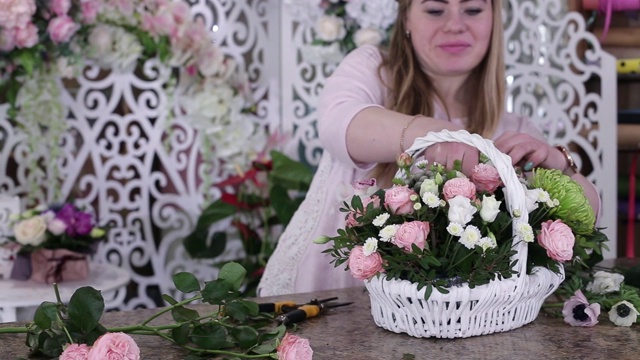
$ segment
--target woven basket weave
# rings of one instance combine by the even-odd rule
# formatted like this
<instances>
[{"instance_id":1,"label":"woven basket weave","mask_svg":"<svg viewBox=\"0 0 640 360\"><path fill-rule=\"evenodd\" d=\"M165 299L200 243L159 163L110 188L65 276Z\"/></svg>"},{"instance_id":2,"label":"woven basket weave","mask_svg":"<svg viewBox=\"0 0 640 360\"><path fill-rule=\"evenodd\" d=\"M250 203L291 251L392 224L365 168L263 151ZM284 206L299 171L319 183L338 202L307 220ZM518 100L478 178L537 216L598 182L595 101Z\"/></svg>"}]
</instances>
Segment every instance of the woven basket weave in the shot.
<instances>
[{"instance_id":1,"label":"woven basket weave","mask_svg":"<svg viewBox=\"0 0 640 360\"><path fill-rule=\"evenodd\" d=\"M384 275L365 281L370 297L374 321L378 326L397 333L405 333L417 337L461 338L506 331L523 326L536 318L545 298L555 291L564 278L564 273L557 274L544 267L535 267L530 275L526 274L527 244L521 241L513 241L516 252L513 259L518 260L514 270L518 274L508 279L494 280L485 285L477 286L472 289L466 284L449 288L449 294L443 294L434 289L428 300L424 300L424 288L418 291L417 285L405 280L387 280ZM513 228L529 220L525 205L525 192L514 171L510 157L498 151L491 141L465 131L450 132L445 130L416 139L413 145L406 152L415 157L424 151L428 146L441 142L459 142L473 146L486 155L494 164L505 186L505 198L508 211L512 214L514 209L520 210L522 216L513 218Z\"/></svg>"}]
</instances>

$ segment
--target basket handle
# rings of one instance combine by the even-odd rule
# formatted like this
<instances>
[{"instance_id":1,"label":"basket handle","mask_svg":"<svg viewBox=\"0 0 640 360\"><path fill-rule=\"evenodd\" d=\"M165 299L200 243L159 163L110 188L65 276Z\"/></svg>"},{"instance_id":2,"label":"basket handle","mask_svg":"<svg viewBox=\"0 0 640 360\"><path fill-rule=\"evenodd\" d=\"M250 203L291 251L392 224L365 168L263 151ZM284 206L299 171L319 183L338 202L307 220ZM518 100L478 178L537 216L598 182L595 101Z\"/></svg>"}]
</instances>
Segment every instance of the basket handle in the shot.
<instances>
[{"instance_id":1,"label":"basket handle","mask_svg":"<svg viewBox=\"0 0 640 360\"><path fill-rule=\"evenodd\" d=\"M524 241L518 241L515 236L515 232L518 224L528 222L528 214L525 203L526 198L525 189L520 182L514 170L509 156L501 152L494 146L493 141L484 138L477 134L472 134L465 130L450 131L448 130L443 130L438 132L431 132L423 137L416 138L411 147L405 151L414 158L421 154L426 148L437 143L444 142L457 142L473 146L488 157L496 168L504 185L505 198L507 209L511 215L514 210L519 210L521 216L517 217L512 217L513 221L514 237L513 244L516 254L512 260L517 259L518 261L515 268L520 278L524 277L526 270L527 253L528 247ZM395 177L402 176L402 172L398 171Z\"/></svg>"}]
</instances>

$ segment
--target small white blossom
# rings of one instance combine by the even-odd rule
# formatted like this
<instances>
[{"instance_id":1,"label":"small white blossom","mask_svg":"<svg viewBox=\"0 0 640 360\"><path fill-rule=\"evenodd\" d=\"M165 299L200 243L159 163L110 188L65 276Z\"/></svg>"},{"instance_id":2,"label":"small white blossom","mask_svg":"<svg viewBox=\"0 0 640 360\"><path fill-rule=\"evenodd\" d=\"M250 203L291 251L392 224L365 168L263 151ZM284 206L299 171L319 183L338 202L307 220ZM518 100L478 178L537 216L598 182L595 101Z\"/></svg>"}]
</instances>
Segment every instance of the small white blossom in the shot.
<instances>
[{"instance_id":1,"label":"small white blossom","mask_svg":"<svg viewBox=\"0 0 640 360\"><path fill-rule=\"evenodd\" d=\"M423 170L427 168L428 164L428 161L424 159L418 160L420 161L415 162L414 166L416 166L418 168Z\"/></svg>"},{"instance_id":2,"label":"small white blossom","mask_svg":"<svg viewBox=\"0 0 640 360\"><path fill-rule=\"evenodd\" d=\"M588 283L586 289L591 292L598 294L604 294L619 291L621 283L624 281L624 277L622 274L606 272L607 271L597 271L594 275L594 280Z\"/></svg>"},{"instance_id":3,"label":"small white blossom","mask_svg":"<svg viewBox=\"0 0 640 360\"><path fill-rule=\"evenodd\" d=\"M630 326L637 321L639 313L631 303L625 300L623 300L614 305L609 312L609 318L611 322L618 326Z\"/></svg>"},{"instance_id":4,"label":"small white blossom","mask_svg":"<svg viewBox=\"0 0 640 360\"><path fill-rule=\"evenodd\" d=\"M373 237L369 237L365 242L363 246L363 252L365 256L369 256L377 251L378 247L378 240Z\"/></svg>"},{"instance_id":5,"label":"small white blossom","mask_svg":"<svg viewBox=\"0 0 640 360\"><path fill-rule=\"evenodd\" d=\"M375 217L372 223L376 226L378 227L382 227L386 222L389 219L390 215L389 213L383 213Z\"/></svg>"},{"instance_id":6,"label":"small white blossom","mask_svg":"<svg viewBox=\"0 0 640 360\"><path fill-rule=\"evenodd\" d=\"M381 229L379 233L380 239L380 241L387 242L391 241L395 236L400 226L401 225L394 224L393 225L389 225Z\"/></svg>"},{"instance_id":7,"label":"small white blossom","mask_svg":"<svg viewBox=\"0 0 640 360\"><path fill-rule=\"evenodd\" d=\"M417 211L418 209L419 211L422 207L422 204L418 202L416 202L415 204L414 202L413 209Z\"/></svg>"},{"instance_id":8,"label":"small white blossom","mask_svg":"<svg viewBox=\"0 0 640 360\"><path fill-rule=\"evenodd\" d=\"M434 180L432 179L425 179L421 184L419 192L420 196L425 196L423 195L427 193L431 193L437 195L438 195L438 186Z\"/></svg>"},{"instance_id":9,"label":"small white blossom","mask_svg":"<svg viewBox=\"0 0 640 360\"><path fill-rule=\"evenodd\" d=\"M448 233L454 236L461 236L464 230L464 228L461 224L453 222L452 222L450 223L449 223L446 229L447 229Z\"/></svg>"},{"instance_id":10,"label":"small white blossom","mask_svg":"<svg viewBox=\"0 0 640 360\"><path fill-rule=\"evenodd\" d=\"M512 212L513 217L519 218L522 214L522 211L519 209L514 209Z\"/></svg>"},{"instance_id":11,"label":"small white blossom","mask_svg":"<svg viewBox=\"0 0 640 360\"><path fill-rule=\"evenodd\" d=\"M409 199L414 202L418 201L419 197L417 196L419 195L414 194L410 195Z\"/></svg>"},{"instance_id":12,"label":"small white blossom","mask_svg":"<svg viewBox=\"0 0 640 360\"><path fill-rule=\"evenodd\" d=\"M422 201L430 208L436 208L440 206L441 206L441 199L435 194L431 192L427 192L422 195Z\"/></svg>"},{"instance_id":13,"label":"small white blossom","mask_svg":"<svg viewBox=\"0 0 640 360\"><path fill-rule=\"evenodd\" d=\"M521 240L529 243L534 241L535 237L534 238L533 230L530 224L526 223L521 223L517 225L516 230L516 234Z\"/></svg>"},{"instance_id":14,"label":"small white blossom","mask_svg":"<svg viewBox=\"0 0 640 360\"><path fill-rule=\"evenodd\" d=\"M479 241L479 246L485 251L489 249L493 249L497 247L497 243L495 237L496 236L489 236L487 237L482 237ZM489 234L492 235L494 234Z\"/></svg>"},{"instance_id":15,"label":"small white blossom","mask_svg":"<svg viewBox=\"0 0 640 360\"><path fill-rule=\"evenodd\" d=\"M481 232L477 227L473 225L468 225L464 230L460 238L459 242L467 248L472 249L479 244L481 236Z\"/></svg>"}]
</instances>

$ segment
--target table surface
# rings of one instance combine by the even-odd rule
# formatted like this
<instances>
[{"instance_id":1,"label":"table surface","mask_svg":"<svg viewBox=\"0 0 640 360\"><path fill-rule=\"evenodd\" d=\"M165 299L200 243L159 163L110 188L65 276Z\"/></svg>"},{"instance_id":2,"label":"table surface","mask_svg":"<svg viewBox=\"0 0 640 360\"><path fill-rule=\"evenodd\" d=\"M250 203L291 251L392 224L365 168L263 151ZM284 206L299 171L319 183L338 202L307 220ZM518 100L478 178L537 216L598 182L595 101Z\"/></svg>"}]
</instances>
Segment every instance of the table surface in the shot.
<instances>
[{"instance_id":1,"label":"table surface","mask_svg":"<svg viewBox=\"0 0 640 360\"><path fill-rule=\"evenodd\" d=\"M48 284L37 283L32 281L23 281L7 279L2 279L0 282L0 307L21 307L38 306L44 301L56 301L55 294L52 285ZM127 284L130 279L130 274L124 269L119 268L113 265L94 263L90 262L90 269L88 279L77 281L66 281L58 284L60 294L63 301L68 301L76 289L86 286L91 286L101 291L105 292L117 289Z\"/></svg>"},{"instance_id":2,"label":"table surface","mask_svg":"<svg viewBox=\"0 0 640 360\"><path fill-rule=\"evenodd\" d=\"M397 334L376 326L371 315L369 298L364 287L264 298L259 301L289 300L305 302L313 298L339 297L339 301L354 301L352 305L330 309L327 313L299 324L293 333L309 339L314 352L313 360L347 359L352 360L402 360L404 354L414 354L416 359L573 359L638 359L637 348L640 343L640 326L618 327L609 322L605 314L601 314L601 323L591 328L571 327L558 318L542 312L534 322L507 332L462 339L451 339L415 338L405 334ZM186 358L187 352L155 336L136 336L135 340L141 348L141 359L177 360ZM157 312L157 308L131 311L106 313L101 322L107 326L120 326L137 324ZM9 335L2 334L0 338L2 345L2 358L10 359L27 356L27 349L24 344L25 334ZM160 318L160 323L167 322L166 318ZM208 305L197 305L204 310ZM1 328L13 324L0 324Z\"/></svg>"}]
</instances>

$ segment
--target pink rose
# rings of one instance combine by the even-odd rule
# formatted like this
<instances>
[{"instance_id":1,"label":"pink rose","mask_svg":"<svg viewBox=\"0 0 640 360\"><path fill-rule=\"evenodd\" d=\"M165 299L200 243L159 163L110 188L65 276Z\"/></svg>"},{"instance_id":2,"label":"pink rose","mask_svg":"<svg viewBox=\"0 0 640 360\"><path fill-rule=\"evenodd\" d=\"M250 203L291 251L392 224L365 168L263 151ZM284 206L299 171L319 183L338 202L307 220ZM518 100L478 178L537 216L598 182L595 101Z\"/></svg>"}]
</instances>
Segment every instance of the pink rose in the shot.
<instances>
[{"instance_id":1,"label":"pink rose","mask_svg":"<svg viewBox=\"0 0 640 360\"><path fill-rule=\"evenodd\" d=\"M497 169L493 166L486 164L482 163L475 166L471 174L471 181L475 184L478 191L485 191L491 194L493 194L496 190L502 183Z\"/></svg>"},{"instance_id":2,"label":"pink rose","mask_svg":"<svg viewBox=\"0 0 640 360\"><path fill-rule=\"evenodd\" d=\"M89 353L88 360L120 359L125 360L140 360L140 349L132 338L127 334L120 332L116 332L114 333L107 333L99 337L93 345Z\"/></svg>"},{"instance_id":3,"label":"pink rose","mask_svg":"<svg viewBox=\"0 0 640 360\"><path fill-rule=\"evenodd\" d=\"M0 28L7 29L18 27L23 27L30 22L37 9L35 2L35 0L0 0Z\"/></svg>"},{"instance_id":4,"label":"pink rose","mask_svg":"<svg viewBox=\"0 0 640 360\"><path fill-rule=\"evenodd\" d=\"M95 22L97 15L101 9L101 5L100 0L85 0L81 2L81 7L82 19L85 24L91 24Z\"/></svg>"},{"instance_id":5,"label":"pink rose","mask_svg":"<svg viewBox=\"0 0 640 360\"><path fill-rule=\"evenodd\" d=\"M85 344L71 344L66 347L61 355L60 354L59 360L87 360L89 355L90 348Z\"/></svg>"},{"instance_id":6,"label":"pink rose","mask_svg":"<svg viewBox=\"0 0 640 360\"><path fill-rule=\"evenodd\" d=\"M64 15L53 18L49 23L47 30L51 38L54 43L63 43L68 42L75 33L80 27L80 26L73 21L69 16Z\"/></svg>"},{"instance_id":7,"label":"pink rose","mask_svg":"<svg viewBox=\"0 0 640 360\"><path fill-rule=\"evenodd\" d=\"M20 28L16 28L15 36L14 38L16 47L21 48L29 48L35 46L38 42L38 30L36 26L30 23L25 26L26 27Z\"/></svg>"},{"instance_id":8,"label":"pink rose","mask_svg":"<svg viewBox=\"0 0 640 360\"><path fill-rule=\"evenodd\" d=\"M362 225L355 219L365 213L361 214L354 211L351 211L347 214L346 221L347 226L352 227ZM373 206L377 208L380 206L380 198L377 196L370 197L361 198L361 200L366 214L366 207L367 209L368 204L373 203Z\"/></svg>"},{"instance_id":9,"label":"pink rose","mask_svg":"<svg viewBox=\"0 0 640 360\"><path fill-rule=\"evenodd\" d=\"M413 201L409 198L413 195L418 196L417 193L410 189L406 186L401 186L397 185L386 190L385 195L385 206L394 214L402 215L412 213L414 209L413 208Z\"/></svg>"},{"instance_id":10,"label":"pink rose","mask_svg":"<svg viewBox=\"0 0 640 360\"><path fill-rule=\"evenodd\" d=\"M66 15L69 11L71 7L71 0L51 0L50 3L50 8L52 12L59 16Z\"/></svg>"},{"instance_id":11,"label":"pink rose","mask_svg":"<svg viewBox=\"0 0 640 360\"><path fill-rule=\"evenodd\" d=\"M458 195L462 196L471 200L474 200L476 195L476 185L467 178L453 178L444 183L443 188L443 194L446 200L448 201Z\"/></svg>"},{"instance_id":12,"label":"pink rose","mask_svg":"<svg viewBox=\"0 0 640 360\"><path fill-rule=\"evenodd\" d=\"M408 252L412 251L412 244L414 244L424 251L427 237L430 231L430 225L428 222L418 221L412 221L401 224L397 232L396 233L394 243L399 247L403 248Z\"/></svg>"},{"instance_id":13,"label":"pink rose","mask_svg":"<svg viewBox=\"0 0 640 360\"><path fill-rule=\"evenodd\" d=\"M590 305L587 299L581 291L582 290L577 290L574 295L564 303L562 313L564 317L564 321L572 326L592 327L598 323L597 319L600 313L600 304L596 303Z\"/></svg>"},{"instance_id":14,"label":"pink rose","mask_svg":"<svg viewBox=\"0 0 640 360\"><path fill-rule=\"evenodd\" d=\"M277 352L278 360L312 360L313 351L310 346L308 340L297 336L287 332L280 343L277 348Z\"/></svg>"},{"instance_id":15,"label":"pink rose","mask_svg":"<svg viewBox=\"0 0 640 360\"><path fill-rule=\"evenodd\" d=\"M541 224L541 230L537 237L538 243L547 250L547 255L552 259L558 261L568 261L572 259L573 253L573 247L575 243L575 237L570 228L560 220L549 220Z\"/></svg>"},{"instance_id":16,"label":"pink rose","mask_svg":"<svg viewBox=\"0 0 640 360\"><path fill-rule=\"evenodd\" d=\"M16 30L15 28L7 29L1 29L0 27L0 51L3 51L8 52L14 49L16 45L15 42L15 34Z\"/></svg>"},{"instance_id":17,"label":"pink rose","mask_svg":"<svg viewBox=\"0 0 640 360\"><path fill-rule=\"evenodd\" d=\"M361 280L369 279L380 272L384 272L382 265L383 261L379 253L375 252L368 256L364 255L363 246L356 246L351 251L349 256L348 265L351 273L354 278Z\"/></svg>"}]
</instances>

